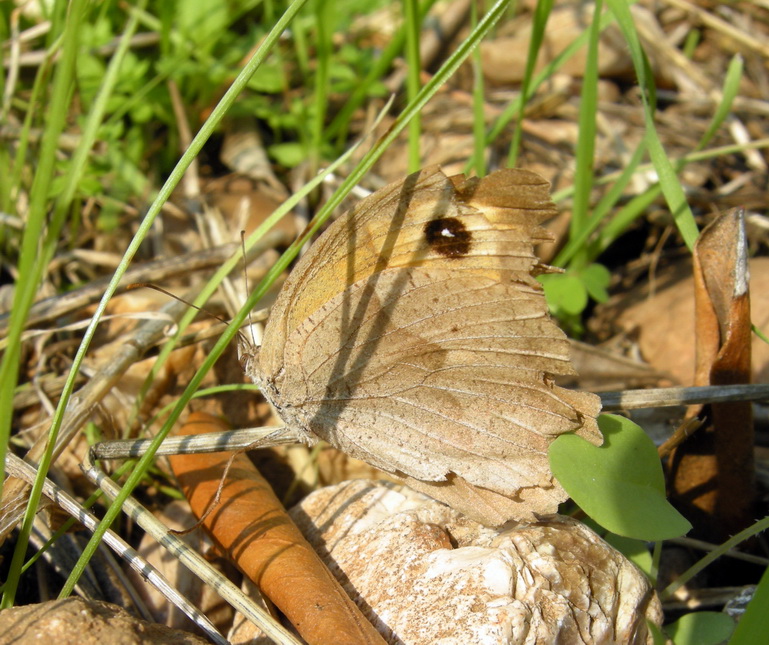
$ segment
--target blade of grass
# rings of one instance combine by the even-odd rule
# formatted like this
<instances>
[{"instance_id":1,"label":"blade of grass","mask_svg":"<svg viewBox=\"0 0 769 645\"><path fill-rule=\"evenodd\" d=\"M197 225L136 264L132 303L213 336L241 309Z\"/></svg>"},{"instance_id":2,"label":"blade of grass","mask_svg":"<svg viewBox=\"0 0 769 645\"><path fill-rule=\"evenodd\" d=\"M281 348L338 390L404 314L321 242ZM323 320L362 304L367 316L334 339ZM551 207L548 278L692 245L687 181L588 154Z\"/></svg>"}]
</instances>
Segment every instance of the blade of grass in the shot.
<instances>
[{"instance_id":1,"label":"blade of grass","mask_svg":"<svg viewBox=\"0 0 769 645\"><path fill-rule=\"evenodd\" d=\"M738 93L744 67L743 58L739 55L735 55L731 60L727 70L722 91L722 96L712 120L708 128L695 149L698 151L703 149L711 140L730 113L732 105Z\"/></svg>"},{"instance_id":2,"label":"blade of grass","mask_svg":"<svg viewBox=\"0 0 769 645\"><path fill-rule=\"evenodd\" d=\"M531 89L528 93L529 96L533 95L542 83L548 79L570 59L586 42L589 35L589 31L584 31L557 56L540 71L536 76L531 84ZM491 144L517 115L521 109L521 97L519 94L503 111L489 131L486 137L487 145ZM613 22L613 16L607 12L601 15L600 29L603 31L607 26ZM465 173L473 167L474 160L470 160L465 167Z\"/></svg>"},{"instance_id":3,"label":"blade of grass","mask_svg":"<svg viewBox=\"0 0 769 645\"><path fill-rule=\"evenodd\" d=\"M0 11L0 42L3 42L10 49L17 47L18 39L18 23L10 23L6 21L6 15ZM0 105L0 122L5 122L10 108L10 95L11 91L7 86L7 78L4 72L0 77L0 97L2 97L2 102ZM5 65L2 65L3 71L6 72ZM10 43L11 39L13 39L14 43ZM10 93L6 96L6 90Z\"/></svg>"},{"instance_id":4,"label":"blade of grass","mask_svg":"<svg viewBox=\"0 0 769 645\"><path fill-rule=\"evenodd\" d=\"M672 160L676 163L687 164L716 158L729 155L739 154L748 150L758 150L769 148L769 138L763 138L741 144L732 144L711 148L697 152L692 152ZM557 203L569 198L574 194L574 185L555 191L552 196L553 201ZM624 172L624 170L611 172L596 179L596 186L605 185L617 180ZM637 172L644 173L653 170L653 165L649 162L638 166Z\"/></svg>"},{"instance_id":5,"label":"blade of grass","mask_svg":"<svg viewBox=\"0 0 769 645\"><path fill-rule=\"evenodd\" d=\"M769 632L769 567L764 572L751 600L739 621L736 629L729 641L729 645L751 645L761 642Z\"/></svg>"},{"instance_id":6,"label":"blade of grass","mask_svg":"<svg viewBox=\"0 0 769 645\"><path fill-rule=\"evenodd\" d=\"M105 113L107 104L117 81L119 71L130 45L130 41L138 26L137 19L129 18L117 49L109 64L99 92L86 121L78 146L67 168L63 191L56 200L41 253L37 260L37 266L42 270L52 259L59 242L59 234L74 200L78 185L82 177L90 151L96 139L97 131ZM17 540L16 548L9 572L9 580L17 579L26 549L26 544L38 506L42 489L42 483L52 462L56 435L53 430L49 436L48 446L38 467L38 479L30 495L24 521ZM8 587L8 592L11 596L15 591L13 584ZM148 0L140 0L138 5L145 6Z\"/></svg>"},{"instance_id":7,"label":"blade of grass","mask_svg":"<svg viewBox=\"0 0 769 645\"><path fill-rule=\"evenodd\" d=\"M726 552L737 547L742 542L768 529L769 529L769 516L755 522L756 523L740 532L709 553L691 567L677 578L660 593L660 597L663 602L672 597L676 591Z\"/></svg>"},{"instance_id":8,"label":"blade of grass","mask_svg":"<svg viewBox=\"0 0 769 645\"><path fill-rule=\"evenodd\" d=\"M403 51L406 38L406 31L407 25L405 22L388 44L372 68L346 101L344 106L326 129L326 135L328 140L336 139L337 146L341 148L344 144L349 130L349 124L353 113L361 106L371 90L372 86L382 78L390 67L397 56ZM420 25L423 18L437 0L425 0L420 8Z\"/></svg>"},{"instance_id":9,"label":"blade of grass","mask_svg":"<svg viewBox=\"0 0 769 645\"><path fill-rule=\"evenodd\" d=\"M30 134L34 119L38 115L38 111L42 104L42 93L48 86L50 71L56 55L60 50L62 41L59 37L49 49L36 75L29 101L29 107L26 113L20 132L16 152L12 166L7 166L11 171L9 186L8 203L4 205L4 209L11 210L11 201L19 193L30 141Z\"/></svg>"},{"instance_id":10,"label":"blade of grass","mask_svg":"<svg viewBox=\"0 0 769 645\"><path fill-rule=\"evenodd\" d=\"M49 229L43 251L43 264L47 265L53 257L58 243L59 233L75 198L78 186L83 176L90 152L95 142L107 108L107 104L117 83L121 67L130 48L132 38L138 28L138 20L133 16L129 16L117 48L109 63L101 86L88 115L77 147L68 166L63 185L63 193L56 199ZM148 0L138 0L139 9L145 8Z\"/></svg>"},{"instance_id":11,"label":"blade of grass","mask_svg":"<svg viewBox=\"0 0 769 645\"><path fill-rule=\"evenodd\" d=\"M576 153L575 189L570 226L570 237L579 235L587 225L594 178L593 168L596 130L598 75L598 49L600 38L600 17L603 10L603 0L597 0L594 5L587 47L587 57L584 71L578 123L578 137ZM588 264L587 255L582 247L574 253L571 263L577 270Z\"/></svg>"},{"instance_id":12,"label":"blade of grass","mask_svg":"<svg viewBox=\"0 0 769 645\"><path fill-rule=\"evenodd\" d=\"M663 146L654 126L655 92L653 77L650 71L648 61L644 53L626 0L606 0L622 32L632 59L640 87L646 127L646 141L650 156L657 172L661 189L673 217L686 245L692 250L698 234L698 229L680 182Z\"/></svg>"},{"instance_id":13,"label":"blade of grass","mask_svg":"<svg viewBox=\"0 0 769 645\"><path fill-rule=\"evenodd\" d=\"M76 518L72 517L64 521L51 536L24 564L21 570L22 575L33 565L55 544L57 540L70 531L77 522ZM102 490L97 490L79 505L84 509L90 509L103 495ZM120 465L114 472L114 476L119 478L125 473L130 471L133 466L133 461L127 461ZM0 592L4 591L5 583L0 588ZM27 466L26 462L22 462Z\"/></svg>"},{"instance_id":14,"label":"blade of grass","mask_svg":"<svg viewBox=\"0 0 769 645\"><path fill-rule=\"evenodd\" d=\"M661 185L655 184L642 194L637 196L617 212L605 226L596 240L589 245L585 255L587 262L593 261L615 241L637 218L641 216L658 197L662 189ZM728 116L737 93L742 73L742 59L736 55L731 61L725 80L721 98L710 124L703 136L695 147L695 151L701 151L712 138ZM594 211L585 229L574 241L574 248L580 240L584 242L600 224L603 218L620 198L635 163L640 162L640 153L644 151L642 145L635 152L631 161L616 184L604 197ZM690 159L699 158L688 156L683 159L677 160L672 163L676 173L680 173ZM555 261L557 266L559 261L566 262L565 256L568 248L571 254L572 240Z\"/></svg>"},{"instance_id":15,"label":"blade of grass","mask_svg":"<svg viewBox=\"0 0 769 645\"><path fill-rule=\"evenodd\" d=\"M473 84L473 134L474 152L473 156L476 175L483 178L486 174L485 133L485 104L483 74L480 49L474 49L472 56ZM478 7L476 2L471 2L471 27L475 29L478 19Z\"/></svg>"},{"instance_id":16,"label":"blade of grass","mask_svg":"<svg viewBox=\"0 0 769 645\"><path fill-rule=\"evenodd\" d=\"M188 62L188 58L193 58L205 66L212 67L218 62L207 54L205 49L197 48L194 44L172 29L174 14L176 10L170 3L161 3L157 8L160 18L155 16L140 8L132 6L127 8L130 13L137 16L141 24L148 30L158 32L160 36L160 59L166 61L163 67L163 71L159 73L120 104L105 123L107 127L112 126L122 121L125 116L143 102L154 89L167 80L170 75L182 65ZM236 21L239 14L247 10L249 6L241 6L240 11L230 16L230 24ZM266 21L269 25L272 21L267 17Z\"/></svg>"},{"instance_id":17,"label":"blade of grass","mask_svg":"<svg viewBox=\"0 0 769 645\"><path fill-rule=\"evenodd\" d=\"M314 86L311 58L311 46L308 35L312 25L300 16L292 25L292 39L294 58L305 82L309 86ZM303 150L308 150L310 146L307 129L299 128L297 132L299 144ZM302 120L311 121L312 117L309 113L310 109L307 103L303 101L299 105ZM287 77L289 73L285 72L281 80L285 95L289 97L290 82ZM277 123L274 136L279 139L282 135L281 131L282 125ZM290 99L286 98L286 109L291 110ZM280 56L280 48L276 48L275 56Z\"/></svg>"},{"instance_id":18,"label":"blade of grass","mask_svg":"<svg viewBox=\"0 0 769 645\"><path fill-rule=\"evenodd\" d=\"M576 235L570 237L568 242L553 261L554 266L565 267L580 249L585 249L588 239L601 224L609 212L618 202L636 171L646 151L643 141L634 152L628 164L616 181L601 199ZM593 251L585 254L581 261L588 264L596 258L597 254ZM633 218L637 217L642 211L634 211Z\"/></svg>"},{"instance_id":19,"label":"blade of grass","mask_svg":"<svg viewBox=\"0 0 769 645\"><path fill-rule=\"evenodd\" d=\"M419 46L420 34L420 24L418 0L403 0L404 10L404 29L405 33L407 69L406 84L408 102L412 102L418 95L420 88L421 63ZM416 114L409 123L408 140L408 164L409 172L415 172L420 168L421 154L420 146L421 128L420 115Z\"/></svg>"},{"instance_id":20,"label":"blade of grass","mask_svg":"<svg viewBox=\"0 0 769 645\"><path fill-rule=\"evenodd\" d=\"M58 139L63 130L71 98L71 92L78 49L79 34L87 4L84 0L72 0L64 23L62 55L55 72L47 126L43 135L39 162L32 186L28 217L22 240L22 246L8 336L8 344L0 364L0 463L4 466L6 452L10 437L13 411L13 395L18 379L21 354L21 338L25 321L45 269L45 263L39 261L40 244L45 226L49 192L54 173ZM33 515L28 513L19 535L9 572L8 583L0 603L0 608L7 608L13 605L18 581L18 573L22 565L27 543L31 531ZM39 499L45 474L44 471L32 492Z\"/></svg>"},{"instance_id":21,"label":"blade of grass","mask_svg":"<svg viewBox=\"0 0 769 645\"><path fill-rule=\"evenodd\" d=\"M554 2L554 0L538 0L532 19L531 35L524 76L522 80L515 127L508 156L507 167L512 168L516 166L520 149L523 131L522 126L527 102L535 90L532 81L537 60L544 39L544 35Z\"/></svg>"},{"instance_id":22,"label":"blade of grass","mask_svg":"<svg viewBox=\"0 0 769 645\"><path fill-rule=\"evenodd\" d=\"M138 232L126 251L103 297L98 306L76 355L59 403L53 418L50 434L52 444L61 426L67 404L74 388L75 378L92 339L97 325L124 272L150 228L155 218L188 167L254 72L264 59L287 25L303 4L305 0L296 0L288 9L259 49L247 64L201 129L160 191L141 224ZM71 7L81 8L82 0L73 0ZM71 593L71 587L65 586L64 598ZM62 122L66 114L66 109L60 108ZM78 10L78 26L82 21ZM4 355L4 364L11 351ZM65 91L69 90L70 85L68 81ZM4 409L11 410L13 406L9 405ZM77 573L78 577L82 572L82 568ZM26 520L23 526L28 529Z\"/></svg>"},{"instance_id":23,"label":"blade of grass","mask_svg":"<svg viewBox=\"0 0 769 645\"><path fill-rule=\"evenodd\" d=\"M115 533L110 532L105 535L105 542L131 567L190 618L210 638L216 643L227 643L209 620L168 582L161 572L134 550ZM78 522L87 526L95 526L99 520L87 510L103 493L99 489L82 505L74 498L47 479L45 485L45 494L60 508L71 515L34 555L24 567L32 566L49 547L71 527ZM34 467L11 454L9 469L15 477L30 481L36 476ZM120 468L124 470L131 466L129 461Z\"/></svg>"},{"instance_id":24,"label":"blade of grass","mask_svg":"<svg viewBox=\"0 0 769 645\"><path fill-rule=\"evenodd\" d=\"M86 547L61 592L62 598L70 594L85 565L97 548L101 537L120 513L122 507L154 458L154 454L210 369L235 335L248 313L266 292L274 281L289 265L303 245L307 242L388 147L403 130L414 115L419 112L440 87L458 68L485 35L489 32L506 8L509 0L497 0L478 26L447 60L434 76L422 89L414 101L407 106L388 131L372 148L327 202L307 230L281 257L255 289L239 313L222 335L188 385L166 423L153 440L149 449L142 457L107 511L102 521ZM226 109L219 103L209 120ZM199 151L199 147L191 153L185 153L183 160L195 155ZM160 198L166 191L161 190Z\"/></svg>"},{"instance_id":25,"label":"blade of grass","mask_svg":"<svg viewBox=\"0 0 769 645\"><path fill-rule=\"evenodd\" d=\"M327 114L329 83L329 75L332 53L332 35L331 12L335 4L327 0L315 0L314 6L315 10L316 42L314 101L312 105L310 143L310 159L311 175L316 174L322 158L322 145L324 138L324 128Z\"/></svg>"},{"instance_id":26,"label":"blade of grass","mask_svg":"<svg viewBox=\"0 0 769 645\"><path fill-rule=\"evenodd\" d=\"M0 76L0 97L2 97L2 105L0 105L0 123L5 123L10 109L10 102L12 95L12 88L8 86L6 76L11 74L11 69L7 69L0 63L3 72ZM0 208L6 213L10 208L10 191L9 172L0 172ZM18 27L10 25L5 21L5 15L0 12L0 42L10 44L13 37L14 43L18 42ZM10 154L7 146L1 146L0 151L0 169L10 169ZM3 242L4 230L0 227L0 249ZM10 64L13 65L13 56L10 56ZM16 45L11 45L12 52Z\"/></svg>"}]
</instances>

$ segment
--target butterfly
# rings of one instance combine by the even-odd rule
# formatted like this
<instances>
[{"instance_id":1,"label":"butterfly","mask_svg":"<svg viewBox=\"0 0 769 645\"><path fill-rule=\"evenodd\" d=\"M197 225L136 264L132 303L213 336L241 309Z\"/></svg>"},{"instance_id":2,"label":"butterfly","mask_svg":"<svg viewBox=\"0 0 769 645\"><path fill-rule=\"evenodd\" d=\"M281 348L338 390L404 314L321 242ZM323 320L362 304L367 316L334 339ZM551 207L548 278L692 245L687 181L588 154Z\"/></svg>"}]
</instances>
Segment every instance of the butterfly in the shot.
<instances>
[{"instance_id":1,"label":"butterfly","mask_svg":"<svg viewBox=\"0 0 769 645\"><path fill-rule=\"evenodd\" d=\"M484 178L449 177L435 165L378 190L332 224L299 261L284 284L268 320L260 348L250 347L241 355L244 368L286 425L311 442L321 439L349 455L361 459L487 525L499 525L509 520L532 521L539 514L553 513L567 496L549 470L547 448L558 435L573 432L597 445L603 441L596 422L601 400L594 394L561 388L554 383L554 376L574 374L568 339L551 318L537 274L552 270L538 261L533 245L551 238L540 223L556 214L547 182L535 173L518 169L499 170Z\"/></svg>"}]
</instances>

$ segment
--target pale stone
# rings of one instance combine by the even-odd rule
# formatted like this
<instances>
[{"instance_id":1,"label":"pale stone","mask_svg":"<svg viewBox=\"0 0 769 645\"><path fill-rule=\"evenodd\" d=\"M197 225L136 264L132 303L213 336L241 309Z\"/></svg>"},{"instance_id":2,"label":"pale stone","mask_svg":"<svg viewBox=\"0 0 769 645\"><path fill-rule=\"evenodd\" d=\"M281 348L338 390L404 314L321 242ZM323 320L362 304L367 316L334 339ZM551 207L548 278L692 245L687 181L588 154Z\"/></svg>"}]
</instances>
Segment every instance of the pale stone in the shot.
<instances>
[{"instance_id":1,"label":"pale stone","mask_svg":"<svg viewBox=\"0 0 769 645\"><path fill-rule=\"evenodd\" d=\"M204 645L209 641L190 633L147 622L131 616L125 609L103 602L72 597L37 604L9 608L0 612L0 643L54 643L58 645Z\"/></svg>"},{"instance_id":2,"label":"pale stone","mask_svg":"<svg viewBox=\"0 0 769 645\"><path fill-rule=\"evenodd\" d=\"M492 529L473 522L452 509L408 489L388 482L350 481L314 492L290 513L362 609L390 642L405 645L591 643L651 644L645 619L661 624L661 606L647 578L633 564L584 525L570 518L552 515L535 524Z\"/></svg>"}]
</instances>

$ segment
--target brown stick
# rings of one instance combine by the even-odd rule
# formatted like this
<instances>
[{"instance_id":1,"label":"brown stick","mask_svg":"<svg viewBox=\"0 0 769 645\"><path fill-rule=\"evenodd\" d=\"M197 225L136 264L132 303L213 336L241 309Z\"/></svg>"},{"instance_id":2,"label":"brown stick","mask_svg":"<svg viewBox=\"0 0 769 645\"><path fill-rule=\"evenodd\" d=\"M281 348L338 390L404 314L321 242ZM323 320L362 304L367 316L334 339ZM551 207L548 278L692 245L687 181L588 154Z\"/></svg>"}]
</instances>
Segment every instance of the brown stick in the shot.
<instances>
[{"instance_id":1,"label":"brown stick","mask_svg":"<svg viewBox=\"0 0 769 645\"><path fill-rule=\"evenodd\" d=\"M215 542L285 615L309 644L368 645L383 645L385 641L352 601L290 519L269 485L261 476L245 455L236 456L222 487L221 501L203 521ZM170 457L172 468L197 517L201 517L214 499L229 453L178 455ZM226 428L222 422L208 414L194 413L180 433L187 435L218 431Z\"/></svg>"}]
</instances>

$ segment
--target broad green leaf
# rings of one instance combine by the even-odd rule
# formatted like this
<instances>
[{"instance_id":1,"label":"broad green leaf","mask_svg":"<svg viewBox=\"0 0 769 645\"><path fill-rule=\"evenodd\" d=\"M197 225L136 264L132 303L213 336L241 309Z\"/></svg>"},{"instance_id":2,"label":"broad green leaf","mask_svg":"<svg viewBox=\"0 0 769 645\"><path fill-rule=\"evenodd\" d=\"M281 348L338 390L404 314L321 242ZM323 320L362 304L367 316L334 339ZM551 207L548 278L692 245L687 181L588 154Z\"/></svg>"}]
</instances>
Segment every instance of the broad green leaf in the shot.
<instances>
[{"instance_id":1,"label":"broad green leaf","mask_svg":"<svg viewBox=\"0 0 769 645\"><path fill-rule=\"evenodd\" d=\"M597 302L605 302L609 299L607 289L610 283L611 275L610 271L603 265L593 263L581 270L579 274L589 295Z\"/></svg>"},{"instance_id":2,"label":"broad green leaf","mask_svg":"<svg viewBox=\"0 0 769 645\"><path fill-rule=\"evenodd\" d=\"M573 434L561 435L551 445L549 452L551 469L563 487L577 504L593 519L607 529L621 536L651 541L663 540L685 534L692 526L665 500L665 487L662 467L654 444L641 428L627 419L614 415L600 415L599 426L604 436L604 445L596 446Z\"/></svg>"},{"instance_id":3,"label":"broad green leaf","mask_svg":"<svg viewBox=\"0 0 769 645\"><path fill-rule=\"evenodd\" d=\"M728 645L751 645L765 641L769 630L769 567L764 572L753 596L738 624L733 636Z\"/></svg>"},{"instance_id":4,"label":"broad green leaf","mask_svg":"<svg viewBox=\"0 0 769 645\"><path fill-rule=\"evenodd\" d=\"M607 533L604 537L605 541L619 551L624 555L648 576L651 577L653 563L653 559L646 542L641 540L620 536L613 533Z\"/></svg>"},{"instance_id":5,"label":"broad green leaf","mask_svg":"<svg viewBox=\"0 0 769 645\"><path fill-rule=\"evenodd\" d=\"M685 615L675 622L665 626L664 630L670 637L676 645L716 645L725 641L729 638L734 630L735 624L734 620L725 613L703 611L701 612L693 612ZM761 641L752 641L756 643Z\"/></svg>"},{"instance_id":6,"label":"broad green leaf","mask_svg":"<svg viewBox=\"0 0 769 645\"><path fill-rule=\"evenodd\" d=\"M666 645L667 639L660 628L654 623L648 619L646 619L646 623L653 640L653 645Z\"/></svg>"},{"instance_id":7,"label":"broad green leaf","mask_svg":"<svg viewBox=\"0 0 769 645\"><path fill-rule=\"evenodd\" d=\"M588 294L580 278L572 274L552 274L539 276L539 278L544 287L548 305L555 315L564 314L580 314L588 304Z\"/></svg>"}]
</instances>

